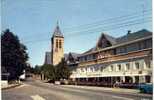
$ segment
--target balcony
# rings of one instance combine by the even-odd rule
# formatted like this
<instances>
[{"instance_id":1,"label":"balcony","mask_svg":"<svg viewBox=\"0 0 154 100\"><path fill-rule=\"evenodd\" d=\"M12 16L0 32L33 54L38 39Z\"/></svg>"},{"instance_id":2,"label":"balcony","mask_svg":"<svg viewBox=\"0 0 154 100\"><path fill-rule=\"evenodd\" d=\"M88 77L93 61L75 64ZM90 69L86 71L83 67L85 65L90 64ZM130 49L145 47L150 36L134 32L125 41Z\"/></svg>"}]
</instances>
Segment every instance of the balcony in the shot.
<instances>
[{"instance_id":1,"label":"balcony","mask_svg":"<svg viewBox=\"0 0 154 100\"><path fill-rule=\"evenodd\" d=\"M137 58L141 57L152 56L152 49L150 48L148 49L140 50L127 53L120 54L116 55L111 55L107 57L107 56L103 58L95 59L82 62L79 63L79 66L85 66L90 65L103 63L117 61L130 59Z\"/></svg>"}]
</instances>

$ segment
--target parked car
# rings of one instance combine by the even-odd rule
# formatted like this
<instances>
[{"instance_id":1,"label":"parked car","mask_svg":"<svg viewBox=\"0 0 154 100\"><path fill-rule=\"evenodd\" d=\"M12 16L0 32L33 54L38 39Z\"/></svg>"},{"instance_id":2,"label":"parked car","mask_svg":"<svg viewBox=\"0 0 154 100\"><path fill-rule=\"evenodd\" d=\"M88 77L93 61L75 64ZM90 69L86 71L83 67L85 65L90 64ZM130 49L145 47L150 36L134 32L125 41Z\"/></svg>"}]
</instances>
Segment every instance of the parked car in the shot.
<instances>
[{"instance_id":1,"label":"parked car","mask_svg":"<svg viewBox=\"0 0 154 100\"><path fill-rule=\"evenodd\" d=\"M55 85L60 85L62 83L59 81L55 81Z\"/></svg>"},{"instance_id":2,"label":"parked car","mask_svg":"<svg viewBox=\"0 0 154 100\"><path fill-rule=\"evenodd\" d=\"M141 93L148 93L152 94L153 92L153 84L151 83L141 83L140 85L139 83L139 88Z\"/></svg>"},{"instance_id":3,"label":"parked car","mask_svg":"<svg viewBox=\"0 0 154 100\"><path fill-rule=\"evenodd\" d=\"M26 76L25 73L21 75L20 75L19 79L22 81L25 81L26 80Z\"/></svg>"},{"instance_id":4,"label":"parked car","mask_svg":"<svg viewBox=\"0 0 154 100\"><path fill-rule=\"evenodd\" d=\"M123 88L136 89L138 88L138 84L136 83L122 83L118 84L118 87Z\"/></svg>"}]
</instances>

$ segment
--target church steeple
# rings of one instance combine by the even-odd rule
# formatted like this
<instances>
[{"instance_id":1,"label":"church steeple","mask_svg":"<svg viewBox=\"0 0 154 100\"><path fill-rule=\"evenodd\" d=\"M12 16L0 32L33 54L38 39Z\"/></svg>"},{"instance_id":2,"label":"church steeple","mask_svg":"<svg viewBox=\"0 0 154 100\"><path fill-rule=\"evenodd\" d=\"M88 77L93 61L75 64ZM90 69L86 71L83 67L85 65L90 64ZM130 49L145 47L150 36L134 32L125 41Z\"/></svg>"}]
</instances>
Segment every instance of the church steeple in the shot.
<instances>
[{"instance_id":1,"label":"church steeple","mask_svg":"<svg viewBox=\"0 0 154 100\"><path fill-rule=\"evenodd\" d=\"M64 57L64 38L63 34L62 34L60 29L59 26L58 21L52 37L51 40L51 56L52 54L51 59L52 65L56 65L60 63L62 58Z\"/></svg>"},{"instance_id":2,"label":"church steeple","mask_svg":"<svg viewBox=\"0 0 154 100\"><path fill-rule=\"evenodd\" d=\"M57 23L57 24L53 34L53 37L57 37L55 36L59 37L63 37L63 34L61 33L61 29L60 31L58 20Z\"/></svg>"}]
</instances>

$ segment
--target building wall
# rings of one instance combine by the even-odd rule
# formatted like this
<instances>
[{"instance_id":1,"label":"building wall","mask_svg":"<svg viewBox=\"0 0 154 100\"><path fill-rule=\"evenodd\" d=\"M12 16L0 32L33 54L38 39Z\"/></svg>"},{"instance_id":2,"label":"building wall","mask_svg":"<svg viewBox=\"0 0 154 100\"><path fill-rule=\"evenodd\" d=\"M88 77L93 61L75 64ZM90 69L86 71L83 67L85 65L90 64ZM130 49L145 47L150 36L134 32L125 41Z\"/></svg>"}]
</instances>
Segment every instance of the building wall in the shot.
<instances>
[{"instance_id":1,"label":"building wall","mask_svg":"<svg viewBox=\"0 0 154 100\"><path fill-rule=\"evenodd\" d=\"M64 57L64 38L60 37L55 37L53 38L52 47L52 64L55 65L56 65L60 63L62 58ZM60 45L60 41L61 43L61 48Z\"/></svg>"},{"instance_id":2,"label":"building wall","mask_svg":"<svg viewBox=\"0 0 154 100\"><path fill-rule=\"evenodd\" d=\"M114 77L129 76L133 77L138 76L150 76L151 78L152 79L152 66L151 64L152 60L148 63L150 64L146 64L145 61L146 58L141 58L139 59L135 59L131 61L129 60L115 62L103 64L87 66L83 67L78 67L76 70L76 72L74 71L71 77L74 78L82 78L99 77ZM145 82L145 80L140 80L140 82ZM139 64L139 68L138 69L136 64ZM126 64L129 64L129 68L128 68ZM118 67L120 66L121 68L119 69ZM151 83L152 81L151 79Z\"/></svg>"},{"instance_id":3,"label":"building wall","mask_svg":"<svg viewBox=\"0 0 154 100\"><path fill-rule=\"evenodd\" d=\"M76 70L74 70L72 76L71 74L71 78L87 78L106 77L119 77L121 81L122 80L127 80L126 76L127 77L131 77L133 83L138 82L143 83L147 82L152 82L153 77L152 76L152 38L142 41L140 41L122 46L120 47L118 47L104 51L93 53L88 55L82 56L79 59L79 64ZM94 54L96 56L93 58ZM128 67L129 65L129 69ZM150 81L149 80L150 77Z\"/></svg>"}]
</instances>

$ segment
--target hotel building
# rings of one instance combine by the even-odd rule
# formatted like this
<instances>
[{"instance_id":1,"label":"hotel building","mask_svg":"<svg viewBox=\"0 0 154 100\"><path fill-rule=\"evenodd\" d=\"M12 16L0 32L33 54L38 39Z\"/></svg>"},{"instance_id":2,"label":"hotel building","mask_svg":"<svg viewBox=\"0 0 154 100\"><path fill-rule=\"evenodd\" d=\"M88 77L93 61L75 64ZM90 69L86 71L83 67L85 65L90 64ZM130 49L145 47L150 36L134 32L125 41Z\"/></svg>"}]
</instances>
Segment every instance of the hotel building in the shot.
<instances>
[{"instance_id":1,"label":"hotel building","mask_svg":"<svg viewBox=\"0 0 154 100\"><path fill-rule=\"evenodd\" d=\"M102 33L98 41L94 47L84 53L79 55L78 58L77 68L73 69L72 74L70 78L78 82L92 82L113 83L117 82L132 83L152 83L152 66L153 68L152 59L152 33L147 30L144 29L139 31L132 33L130 31L125 35L121 37L116 38L111 36L107 34Z\"/></svg>"}]
</instances>

